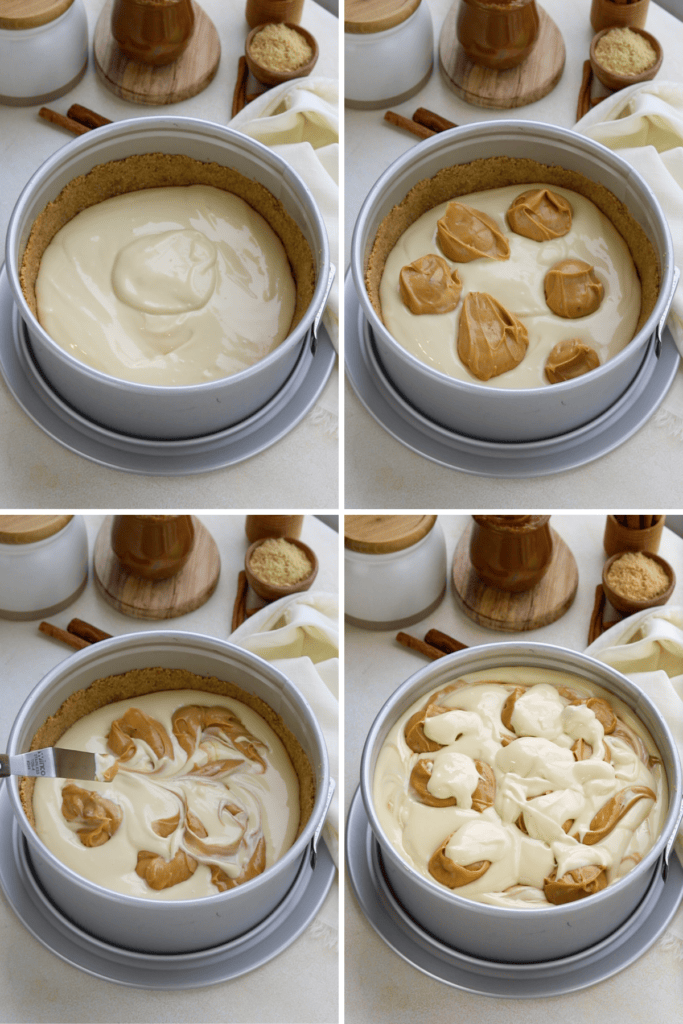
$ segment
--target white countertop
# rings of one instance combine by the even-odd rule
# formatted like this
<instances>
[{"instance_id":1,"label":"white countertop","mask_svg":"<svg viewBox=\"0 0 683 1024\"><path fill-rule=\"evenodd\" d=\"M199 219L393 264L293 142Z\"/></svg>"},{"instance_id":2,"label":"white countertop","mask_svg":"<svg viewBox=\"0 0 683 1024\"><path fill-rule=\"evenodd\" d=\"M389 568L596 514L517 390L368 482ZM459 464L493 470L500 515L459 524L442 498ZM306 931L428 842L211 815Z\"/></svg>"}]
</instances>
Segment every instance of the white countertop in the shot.
<instances>
[{"instance_id":1,"label":"white countertop","mask_svg":"<svg viewBox=\"0 0 683 1024\"><path fill-rule=\"evenodd\" d=\"M66 963L45 948L21 925L0 889L0 976L2 980L0 1022L142 1022L149 1021L182 1022L213 1021L250 1022L335 1022L338 1015L338 954L311 934L312 924L293 944L268 963L239 978L210 987L169 992L129 988L98 979ZM238 575L247 547L243 515L200 516L218 546L222 567L217 589L205 605L186 616L160 623L126 617L108 605L96 590L91 573L85 592L68 608L48 618L63 629L72 617L79 617L115 635L159 628L175 628L229 638ZM4 751L12 722L31 688L59 661L70 656L70 648L37 632L38 622L10 622L0 618L0 658L4 712L0 726L0 750ZM316 590L338 591L338 534L313 516L306 516L301 537L317 554L319 562ZM91 559L94 544L103 516L87 516L86 521ZM336 880L325 907L326 919L336 909L338 893ZM292 979L305 979L305 984L292 984Z\"/></svg>"},{"instance_id":2,"label":"white countertop","mask_svg":"<svg viewBox=\"0 0 683 1024\"><path fill-rule=\"evenodd\" d=\"M644 473L653 504L672 509L683 502L683 477L671 478L670 466L682 457L681 443L651 420L619 448L583 467L541 478L509 479L481 477L442 467L404 447L370 417L347 382L345 388L346 508L482 508L544 508L550 487L555 508L592 508L609 503L624 507L638 504ZM509 117L542 121L569 128L574 126L583 62L587 58L592 32L589 19L590 0L570 4L563 0L542 0L542 5L561 30L566 48L566 64L561 80L550 94L534 104L510 110L492 110L466 104L446 85L438 66L438 41L441 27L454 0L425 0L431 11L435 38L435 66L427 86L413 98L392 108L408 118L421 105L460 125ZM362 203L377 178L396 158L418 143L414 136L383 122L384 110L362 111L345 109L345 265L348 269L352 231ZM664 61L657 80L683 82L683 63L677 58L683 49L683 23L651 1L646 26L664 45Z\"/></svg>"},{"instance_id":3,"label":"white countertop","mask_svg":"<svg viewBox=\"0 0 683 1024\"><path fill-rule=\"evenodd\" d=\"M96 507L140 508L149 507L196 507L199 488L202 508L271 507L277 494L277 507L338 508L338 440L334 431L327 433L315 419L326 394L330 397L324 408L335 406L340 377L335 367L323 395L295 429L271 447L240 464L193 477L140 477L100 466L62 447L31 421L16 402L0 376L0 470L4 506L13 508ZM230 120L237 65L249 29L244 16L244 0L201 0L201 5L218 30L222 51L217 74L206 90L191 99L165 107L147 106L126 102L107 89L96 74L92 52L92 36L105 0L84 0L89 25L90 53L87 74L72 91L46 105L64 114L74 101L114 120L164 113L201 118L225 124ZM0 238L4 239L11 211L23 187L44 159L73 138L69 133L37 118L37 106L13 107L0 105ZM317 37L320 53L315 73L335 79L338 75L338 19L312 0L307 0L300 23Z\"/></svg>"},{"instance_id":4,"label":"white countertop","mask_svg":"<svg viewBox=\"0 0 683 1024\"><path fill-rule=\"evenodd\" d=\"M392 1024L414 1024L415 1020L472 1021L481 1024L546 1024L550 1019L555 1024L622 1024L633 1021L671 1022L679 1018L683 985L681 962L658 942L644 956L621 973L589 989L565 996L532 1000L496 999L466 993L430 979L402 960L377 936L360 910L351 889L347 885L345 907L346 1024L385 1021ZM605 516L553 515L551 524L573 553L580 573L577 597L566 615L549 626L520 634L495 632L481 628L459 611L452 593L449 570L449 589L439 609L422 622L406 627L406 631L422 638L429 628L438 628L468 645L519 639L557 644L578 650L586 649L590 615L605 556L602 546ZM394 639L396 631L372 632L347 625L345 647L345 733L346 739L345 794L347 810L358 784L360 759L365 736L384 702L402 681L429 662L422 656L400 646ZM683 540L665 528L659 553L676 568L678 582L670 603L683 604ZM439 516L446 536L449 568L455 548L470 516Z\"/></svg>"}]
</instances>

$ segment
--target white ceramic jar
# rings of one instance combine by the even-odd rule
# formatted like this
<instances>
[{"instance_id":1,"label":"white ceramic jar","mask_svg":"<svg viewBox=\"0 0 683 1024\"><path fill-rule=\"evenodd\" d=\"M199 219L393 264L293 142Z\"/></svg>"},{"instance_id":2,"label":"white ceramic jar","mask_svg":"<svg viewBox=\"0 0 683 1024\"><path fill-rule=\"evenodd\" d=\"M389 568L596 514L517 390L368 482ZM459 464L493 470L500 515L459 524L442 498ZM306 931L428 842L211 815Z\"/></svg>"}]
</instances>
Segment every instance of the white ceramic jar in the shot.
<instances>
[{"instance_id":1,"label":"white ceramic jar","mask_svg":"<svg viewBox=\"0 0 683 1024\"><path fill-rule=\"evenodd\" d=\"M379 630L398 629L423 619L438 607L446 591L447 569L446 543L443 531L436 515L352 515L345 517L345 617L347 622L360 627Z\"/></svg>"},{"instance_id":2,"label":"white ceramic jar","mask_svg":"<svg viewBox=\"0 0 683 1024\"><path fill-rule=\"evenodd\" d=\"M85 524L82 516L64 515L2 515L0 519L0 617L15 620L39 619L63 609L76 600L85 587L88 577L88 545Z\"/></svg>"},{"instance_id":3,"label":"white ceramic jar","mask_svg":"<svg viewBox=\"0 0 683 1024\"><path fill-rule=\"evenodd\" d=\"M400 103L408 99L425 86L432 72L434 41L432 21L427 3L422 0L345 0L345 106L357 109L377 109Z\"/></svg>"},{"instance_id":4,"label":"white ceramic jar","mask_svg":"<svg viewBox=\"0 0 683 1024\"><path fill-rule=\"evenodd\" d=\"M71 90L85 73L88 59L88 24L83 0L34 0L30 3L22 3L17 0L0 0L0 103L11 105L30 105L47 102Z\"/></svg>"}]
</instances>

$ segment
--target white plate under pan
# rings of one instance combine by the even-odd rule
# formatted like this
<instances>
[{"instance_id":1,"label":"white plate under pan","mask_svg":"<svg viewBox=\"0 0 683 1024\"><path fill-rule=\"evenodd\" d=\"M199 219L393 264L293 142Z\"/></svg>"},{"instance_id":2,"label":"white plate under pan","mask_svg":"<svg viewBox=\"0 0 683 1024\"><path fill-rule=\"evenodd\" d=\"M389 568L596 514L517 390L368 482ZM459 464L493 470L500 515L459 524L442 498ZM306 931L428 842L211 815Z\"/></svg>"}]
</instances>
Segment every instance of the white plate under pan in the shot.
<instances>
[{"instance_id":1,"label":"white plate under pan","mask_svg":"<svg viewBox=\"0 0 683 1024\"><path fill-rule=\"evenodd\" d=\"M345 366L350 382L363 406L388 433L409 449L439 464L476 475L506 478L524 478L548 475L581 466L598 458L622 444L652 416L669 390L679 365L680 357L669 331L664 332L661 356L656 360L651 349L632 384L612 407L595 420L566 434L538 441L520 443L488 442L450 431L420 414L397 392L382 370L374 351L371 332L362 312L351 276L347 274L345 285Z\"/></svg>"},{"instance_id":2,"label":"white plate under pan","mask_svg":"<svg viewBox=\"0 0 683 1024\"><path fill-rule=\"evenodd\" d=\"M25 840L13 815L4 785L0 789L0 885L18 918L37 940L61 959L91 975L120 984L140 988L181 989L203 987L232 979L253 970L272 959L290 945L306 928L318 912L331 886L336 870L324 842L319 844L316 867L313 871L306 861L291 890L272 915L241 937L223 945L188 954L156 955L135 952L95 939L67 919L44 894L33 872Z\"/></svg>"},{"instance_id":3,"label":"white plate under pan","mask_svg":"<svg viewBox=\"0 0 683 1024\"><path fill-rule=\"evenodd\" d=\"M158 441L131 437L108 430L77 413L54 392L31 362L30 350L9 287L4 266L0 270L0 371L15 399L27 415L47 434L66 448L96 463L133 473L166 476L198 474L238 463L268 448L294 428L312 407L325 386L334 365L336 354L325 328L320 329L316 353L305 370L301 359L285 386L266 407L253 417L227 430L202 437L177 441Z\"/></svg>"},{"instance_id":4,"label":"white plate under pan","mask_svg":"<svg viewBox=\"0 0 683 1024\"><path fill-rule=\"evenodd\" d=\"M683 897L683 870L677 857L673 856L666 883L653 885L629 921L607 939L570 957L533 964L504 964L482 960L449 948L415 925L394 897L381 873L380 860L376 842L369 824L359 788L353 797L347 821L346 846L347 869L353 890L364 914L381 939L405 961L423 973L449 986L469 992L503 998L536 998L564 994L589 987L623 970L645 953L667 928Z\"/></svg>"}]
</instances>

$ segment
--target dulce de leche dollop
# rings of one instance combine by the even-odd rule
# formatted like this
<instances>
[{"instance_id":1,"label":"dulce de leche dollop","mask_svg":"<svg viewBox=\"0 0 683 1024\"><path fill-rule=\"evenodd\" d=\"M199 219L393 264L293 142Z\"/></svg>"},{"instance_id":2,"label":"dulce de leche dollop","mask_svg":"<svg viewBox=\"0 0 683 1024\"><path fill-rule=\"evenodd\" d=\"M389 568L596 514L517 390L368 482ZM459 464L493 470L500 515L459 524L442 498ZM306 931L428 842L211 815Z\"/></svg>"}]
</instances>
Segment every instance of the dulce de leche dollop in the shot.
<instances>
[{"instance_id":1,"label":"dulce de leche dollop","mask_svg":"<svg viewBox=\"0 0 683 1024\"><path fill-rule=\"evenodd\" d=\"M372 799L384 834L413 870L464 897L491 905L524 908L561 904L585 898L616 882L645 856L661 830L668 802L666 778L657 750L644 727L617 697L568 673L538 668L506 667L467 674L413 703L392 727L376 762Z\"/></svg>"},{"instance_id":2,"label":"dulce de leche dollop","mask_svg":"<svg viewBox=\"0 0 683 1024\"><path fill-rule=\"evenodd\" d=\"M453 200L448 205L444 215L437 221L437 235L438 241L445 255L452 260L465 263L484 257L495 260L509 260L510 250L508 242L496 223L488 214Z\"/></svg>"},{"instance_id":3,"label":"dulce de leche dollop","mask_svg":"<svg viewBox=\"0 0 683 1024\"><path fill-rule=\"evenodd\" d=\"M406 306L416 315L445 313L455 309L460 299L462 286L457 269L452 270L446 260L435 254L429 254L402 268L399 281L401 296Z\"/></svg>"},{"instance_id":4,"label":"dulce de leche dollop","mask_svg":"<svg viewBox=\"0 0 683 1024\"><path fill-rule=\"evenodd\" d=\"M528 331L519 318L508 310L492 296L486 293L470 292L465 298L460 318L458 336L458 355L470 372L480 380L487 380L517 366L525 355L528 345Z\"/></svg>"},{"instance_id":5,"label":"dulce de leche dollop","mask_svg":"<svg viewBox=\"0 0 683 1024\"><path fill-rule=\"evenodd\" d=\"M550 309L559 316L574 319L586 316L596 311L600 306L604 293L604 287L596 275L594 267L582 260L570 258L559 262L552 267L545 276L544 286L546 301Z\"/></svg>"},{"instance_id":6,"label":"dulce de leche dollop","mask_svg":"<svg viewBox=\"0 0 683 1024\"><path fill-rule=\"evenodd\" d=\"M554 347L548 357L545 367L545 374L550 383L558 383L569 380L587 373L596 368L600 365L600 360L595 350L577 338L572 338L560 342Z\"/></svg>"},{"instance_id":7,"label":"dulce de leche dollop","mask_svg":"<svg viewBox=\"0 0 683 1024\"><path fill-rule=\"evenodd\" d=\"M516 198L507 210L506 219L511 230L520 235L541 242L566 235L571 228L572 222L572 207L566 199L546 188L525 191Z\"/></svg>"}]
</instances>

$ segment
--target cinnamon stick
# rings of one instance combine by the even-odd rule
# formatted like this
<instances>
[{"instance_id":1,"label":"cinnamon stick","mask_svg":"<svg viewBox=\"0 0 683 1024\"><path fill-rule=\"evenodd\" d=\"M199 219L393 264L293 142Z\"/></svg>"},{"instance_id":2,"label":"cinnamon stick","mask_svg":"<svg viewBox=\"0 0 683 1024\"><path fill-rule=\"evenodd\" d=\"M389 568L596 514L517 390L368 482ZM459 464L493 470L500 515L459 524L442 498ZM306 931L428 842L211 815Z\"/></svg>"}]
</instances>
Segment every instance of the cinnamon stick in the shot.
<instances>
[{"instance_id":1,"label":"cinnamon stick","mask_svg":"<svg viewBox=\"0 0 683 1024\"><path fill-rule=\"evenodd\" d=\"M79 135L87 133L91 129L71 118L46 107L41 107L38 113L39 117L58 126L66 129L74 134Z\"/></svg>"},{"instance_id":2,"label":"cinnamon stick","mask_svg":"<svg viewBox=\"0 0 683 1024\"><path fill-rule=\"evenodd\" d=\"M583 67L583 76L578 98L576 120L579 120L590 110L592 78L593 74L590 61L585 59Z\"/></svg>"},{"instance_id":3,"label":"cinnamon stick","mask_svg":"<svg viewBox=\"0 0 683 1024\"><path fill-rule=\"evenodd\" d=\"M431 111L429 109L420 107L413 114L413 121L426 127L436 132L444 131L458 126L454 123Z\"/></svg>"},{"instance_id":4,"label":"cinnamon stick","mask_svg":"<svg viewBox=\"0 0 683 1024\"><path fill-rule=\"evenodd\" d=\"M59 628L50 623L44 621L39 624L39 630L46 635L61 641L74 648L81 649L92 646L87 640Z\"/></svg>"},{"instance_id":5,"label":"cinnamon stick","mask_svg":"<svg viewBox=\"0 0 683 1024\"><path fill-rule=\"evenodd\" d=\"M248 583L245 570L241 570L238 575L238 580L236 596L233 608L232 625L232 632L239 627L244 621L246 617L246 602L248 590Z\"/></svg>"},{"instance_id":6,"label":"cinnamon stick","mask_svg":"<svg viewBox=\"0 0 683 1024\"><path fill-rule=\"evenodd\" d=\"M431 629L425 636L425 642L445 653L453 653L467 648L467 645L436 629Z\"/></svg>"},{"instance_id":7,"label":"cinnamon stick","mask_svg":"<svg viewBox=\"0 0 683 1024\"><path fill-rule=\"evenodd\" d=\"M396 640L402 645L424 655L433 660L440 658L445 656L445 652L409 634L400 631L396 636Z\"/></svg>"},{"instance_id":8,"label":"cinnamon stick","mask_svg":"<svg viewBox=\"0 0 683 1024\"><path fill-rule=\"evenodd\" d=\"M111 120L79 104L72 104L67 113L68 117L91 129L95 129L106 125L112 123Z\"/></svg>"},{"instance_id":9,"label":"cinnamon stick","mask_svg":"<svg viewBox=\"0 0 683 1024\"><path fill-rule=\"evenodd\" d=\"M390 110L385 112L384 119L389 123L397 127L405 129L423 140L431 137L437 133L435 131Z\"/></svg>"},{"instance_id":10,"label":"cinnamon stick","mask_svg":"<svg viewBox=\"0 0 683 1024\"><path fill-rule=\"evenodd\" d=\"M594 605L589 626L588 641L588 646L600 636L603 630L603 616L606 603L606 599L602 583L596 587Z\"/></svg>"},{"instance_id":11,"label":"cinnamon stick","mask_svg":"<svg viewBox=\"0 0 683 1024\"><path fill-rule=\"evenodd\" d=\"M246 89L248 80L249 72L245 56L244 55L239 58L237 76L233 97L232 110L232 117L235 117L237 113L242 110L246 103Z\"/></svg>"},{"instance_id":12,"label":"cinnamon stick","mask_svg":"<svg viewBox=\"0 0 683 1024\"><path fill-rule=\"evenodd\" d=\"M68 624L67 629L69 633L81 638L91 644L110 638L112 635L101 630L96 626L74 617Z\"/></svg>"}]
</instances>

